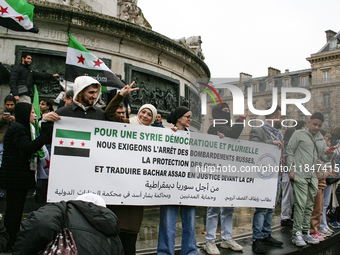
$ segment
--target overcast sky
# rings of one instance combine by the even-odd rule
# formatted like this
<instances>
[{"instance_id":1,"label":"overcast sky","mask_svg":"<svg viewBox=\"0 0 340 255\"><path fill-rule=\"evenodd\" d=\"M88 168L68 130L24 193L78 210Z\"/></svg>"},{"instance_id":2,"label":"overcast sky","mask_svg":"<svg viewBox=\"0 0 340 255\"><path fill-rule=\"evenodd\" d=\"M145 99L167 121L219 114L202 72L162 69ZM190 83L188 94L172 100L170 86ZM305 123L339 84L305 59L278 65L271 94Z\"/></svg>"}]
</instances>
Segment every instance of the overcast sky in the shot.
<instances>
[{"instance_id":1,"label":"overcast sky","mask_svg":"<svg viewBox=\"0 0 340 255\"><path fill-rule=\"evenodd\" d=\"M340 31L339 13L340 1L334 0L246 0L139 0L138 5L155 31L172 39L201 35L203 43L202 47L206 63L210 69L212 78L223 78L238 77L240 72L244 72L253 75L253 77L266 76L268 67L273 67L279 69L283 72L287 69L293 71L311 68L306 58L320 50L326 42L326 30L330 29L336 32Z\"/></svg>"}]
</instances>

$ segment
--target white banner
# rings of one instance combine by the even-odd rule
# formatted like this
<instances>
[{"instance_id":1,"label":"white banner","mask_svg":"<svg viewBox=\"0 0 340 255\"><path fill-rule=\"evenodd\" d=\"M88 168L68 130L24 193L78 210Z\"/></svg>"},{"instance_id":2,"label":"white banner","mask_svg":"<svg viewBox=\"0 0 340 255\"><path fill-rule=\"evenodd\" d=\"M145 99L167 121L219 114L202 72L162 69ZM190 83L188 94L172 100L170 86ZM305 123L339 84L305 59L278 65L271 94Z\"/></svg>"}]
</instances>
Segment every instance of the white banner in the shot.
<instances>
[{"instance_id":1,"label":"white banner","mask_svg":"<svg viewBox=\"0 0 340 255\"><path fill-rule=\"evenodd\" d=\"M54 124L48 191L48 202L74 199L79 195L91 192L102 196L108 204L141 205L159 205L174 204L204 206L264 207L269 208L275 207L280 150L276 146L228 138L221 139L217 136L179 131L175 132L166 128L149 127L113 122L63 117Z\"/></svg>"}]
</instances>

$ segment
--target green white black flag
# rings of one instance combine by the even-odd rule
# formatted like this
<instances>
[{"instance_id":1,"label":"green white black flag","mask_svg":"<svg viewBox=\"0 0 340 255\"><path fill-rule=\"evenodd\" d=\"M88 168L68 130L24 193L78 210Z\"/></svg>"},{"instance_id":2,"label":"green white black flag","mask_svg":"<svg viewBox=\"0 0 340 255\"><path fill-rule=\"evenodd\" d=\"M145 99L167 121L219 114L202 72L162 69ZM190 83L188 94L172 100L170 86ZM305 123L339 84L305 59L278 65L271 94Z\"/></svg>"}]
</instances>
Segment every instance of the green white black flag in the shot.
<instances>
[{"instance_id":1,"label":"green white black flag","mask_svg":"<svg viewBox=\"0 0 340 255\"><path fill-rule=\"evenodd\" d=\"M39 31L37 27L33 25L33 14L34 6L28 3L24 0L0 0L0 26L3 26L7 28L15 31L28 32L38 33Z\"/></svg>"},{"instance_id":2,"label":"green white black flag","mask_svg":"<svg viewBox=\"0 0 340 255\"><path fill-rule=\"evenodd\" d=\"M97 80L103 86L121 88L125 86L125 84L106 66L104 62L97 57L91 53L74 38L70 32L69 37L69 42L67 52L66 62L65 79L69 81L73 82L76 77L85 75L90 76Z\"/></svg>"}]
</instances>

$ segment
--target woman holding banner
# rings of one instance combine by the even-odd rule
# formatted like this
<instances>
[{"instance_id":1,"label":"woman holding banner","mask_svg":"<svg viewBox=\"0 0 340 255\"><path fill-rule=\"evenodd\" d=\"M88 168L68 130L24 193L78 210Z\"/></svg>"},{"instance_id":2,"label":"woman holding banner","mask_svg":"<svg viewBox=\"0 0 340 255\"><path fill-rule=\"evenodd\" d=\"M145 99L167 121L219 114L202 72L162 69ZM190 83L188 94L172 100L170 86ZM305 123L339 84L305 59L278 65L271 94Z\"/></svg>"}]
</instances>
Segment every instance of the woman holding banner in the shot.
<instances>
[{"instance_id":1,"label":"woman holding banner","mask_svg":"<svg viewBox=\"0 0 340 255\"><path fill-rule=\"evenodd\" d=\"M120 222L120 238L122 242L124 249L124 255L135 255L136 251L136 247L135 246L142 221L143 215L143 206L135 206L113 205L106 206L115 213L118 218ZM154 106L150 104L146 104L142 105L138 111L137 116L128 119L124 118L117 114L117 110L122 102L127 95L131 92L140 89L138 88L132 88L135 82L133 82L129 85L126 85L111 101L106 108L105 112L106 118L110 121L129 123L132 124L149 126L155 119L157 114L157 110Z\"/></svg>"},{"instance_id":2,"label":"woman holding banner","mask_svg":"<svg viewBox=\"0 0 340 255\"><path fill-rule=\"evenodd\" d=\"M34 111L32 104L20 102L15 105L15 113L16 121L8 129L4 138L4 148L3 159L0 174L0 187L7 190L6 208L4 224L10 237L7 246L7 250L12 248L16 239L17 232L19 231L21 219L27 193L29 189L35 188L36 157L34 155L44 144L44 140L48 139L41 136L35 138L35 129L33 125L36 121L37 116Z\"/></svg>"},{"instance_id":3,"label":"woman holding banner","mask_svg":"<svg viewBox=\"0 0 340 255\"><path fill-rule=\"evenodd\" d=\"M196 240L195 225L195 219L196 207L191 206L167 205L160 207L160 220L158 242L157 255L163 255L174 254L175 244L176 231L176 227L178 211L180 208L180 212L182 221L182 239L181 254L197 254ZM172 130L176 131L177 130L188 131L191 123L192 115L191 111L187 107L179 106L167 116L167 121L175 125Z\"/></svg>"}]
</instances>

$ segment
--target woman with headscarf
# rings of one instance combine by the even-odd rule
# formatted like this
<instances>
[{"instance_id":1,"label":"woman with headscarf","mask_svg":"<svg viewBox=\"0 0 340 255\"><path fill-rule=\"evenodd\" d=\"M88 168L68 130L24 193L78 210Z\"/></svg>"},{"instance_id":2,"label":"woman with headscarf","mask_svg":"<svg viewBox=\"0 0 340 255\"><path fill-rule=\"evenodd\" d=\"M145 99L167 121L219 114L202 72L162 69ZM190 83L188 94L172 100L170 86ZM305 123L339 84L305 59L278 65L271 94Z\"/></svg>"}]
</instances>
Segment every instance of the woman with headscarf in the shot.
<instances>
[{"instance_id":1,"label":"woman with headscarf","mask_svg":"<svg viewBox=\"0 0 340 255\"><path fill-rule=\"evenodd\" d=\"M120 238L122 242L124 249L124 255L134 255L136 252L136 248L135 246L142 221L143 215L143 206L134 206L116 205L112 205L107 207L112 210L116 214L120 221ZM140 107L136 116L127 119L117 114L117 110L124 99L129 93L135 90L137 90L140 88L132 88L134 81L129 85L127 85L117 93L115 97L111 101L106 108L105 112L106 118L110 121L129 123L131 124L148 126L153 123L155 119L157 114L157 110L153 105L149 104L145 104Z\"/></svg>"},{"instance_id":2,"label":"woman with headscarf","mask_svg":"<svg viewBox=\"0 0 340 255\"><path fill-rule=\"evenodd\" d=\"M34 155L44 144L44 138L40 136L35 139L35 130L33 125L36 121L37 116L34 111L32 104L22 102L16 103L15 111L16 121L10 126L5 135L4 140L4 147L3 160L0 172L0 187L7 190L6 204L7 202L4 223L10 237L7 245L7 249L11 249L15 242L17 233L20 228L20 224L26 197L29 189L35 188L35 182L36 158Z\"/></svg>"},{"instance_id":3,"label":"woman with headscarf","mask_svg":"<svg viewBox=\"0 0 340 255\"><path fill-rule=\"evenodd\" d=\"M178 211L180 208L180 212L182 221L182 237L181 254L197 254L196 240L195 223L195 217L196 207L192 206L167 205L160 207L160 218L159 229L158 242L157 255L173 255L175 247L176 227ZM183 106L179 106L173 111L168 115L167 119L168 123L174 124L173 130L191 131L189 129L191 122L192 118L192 114L189 108Z\"/></svg>"}]
</instances>

